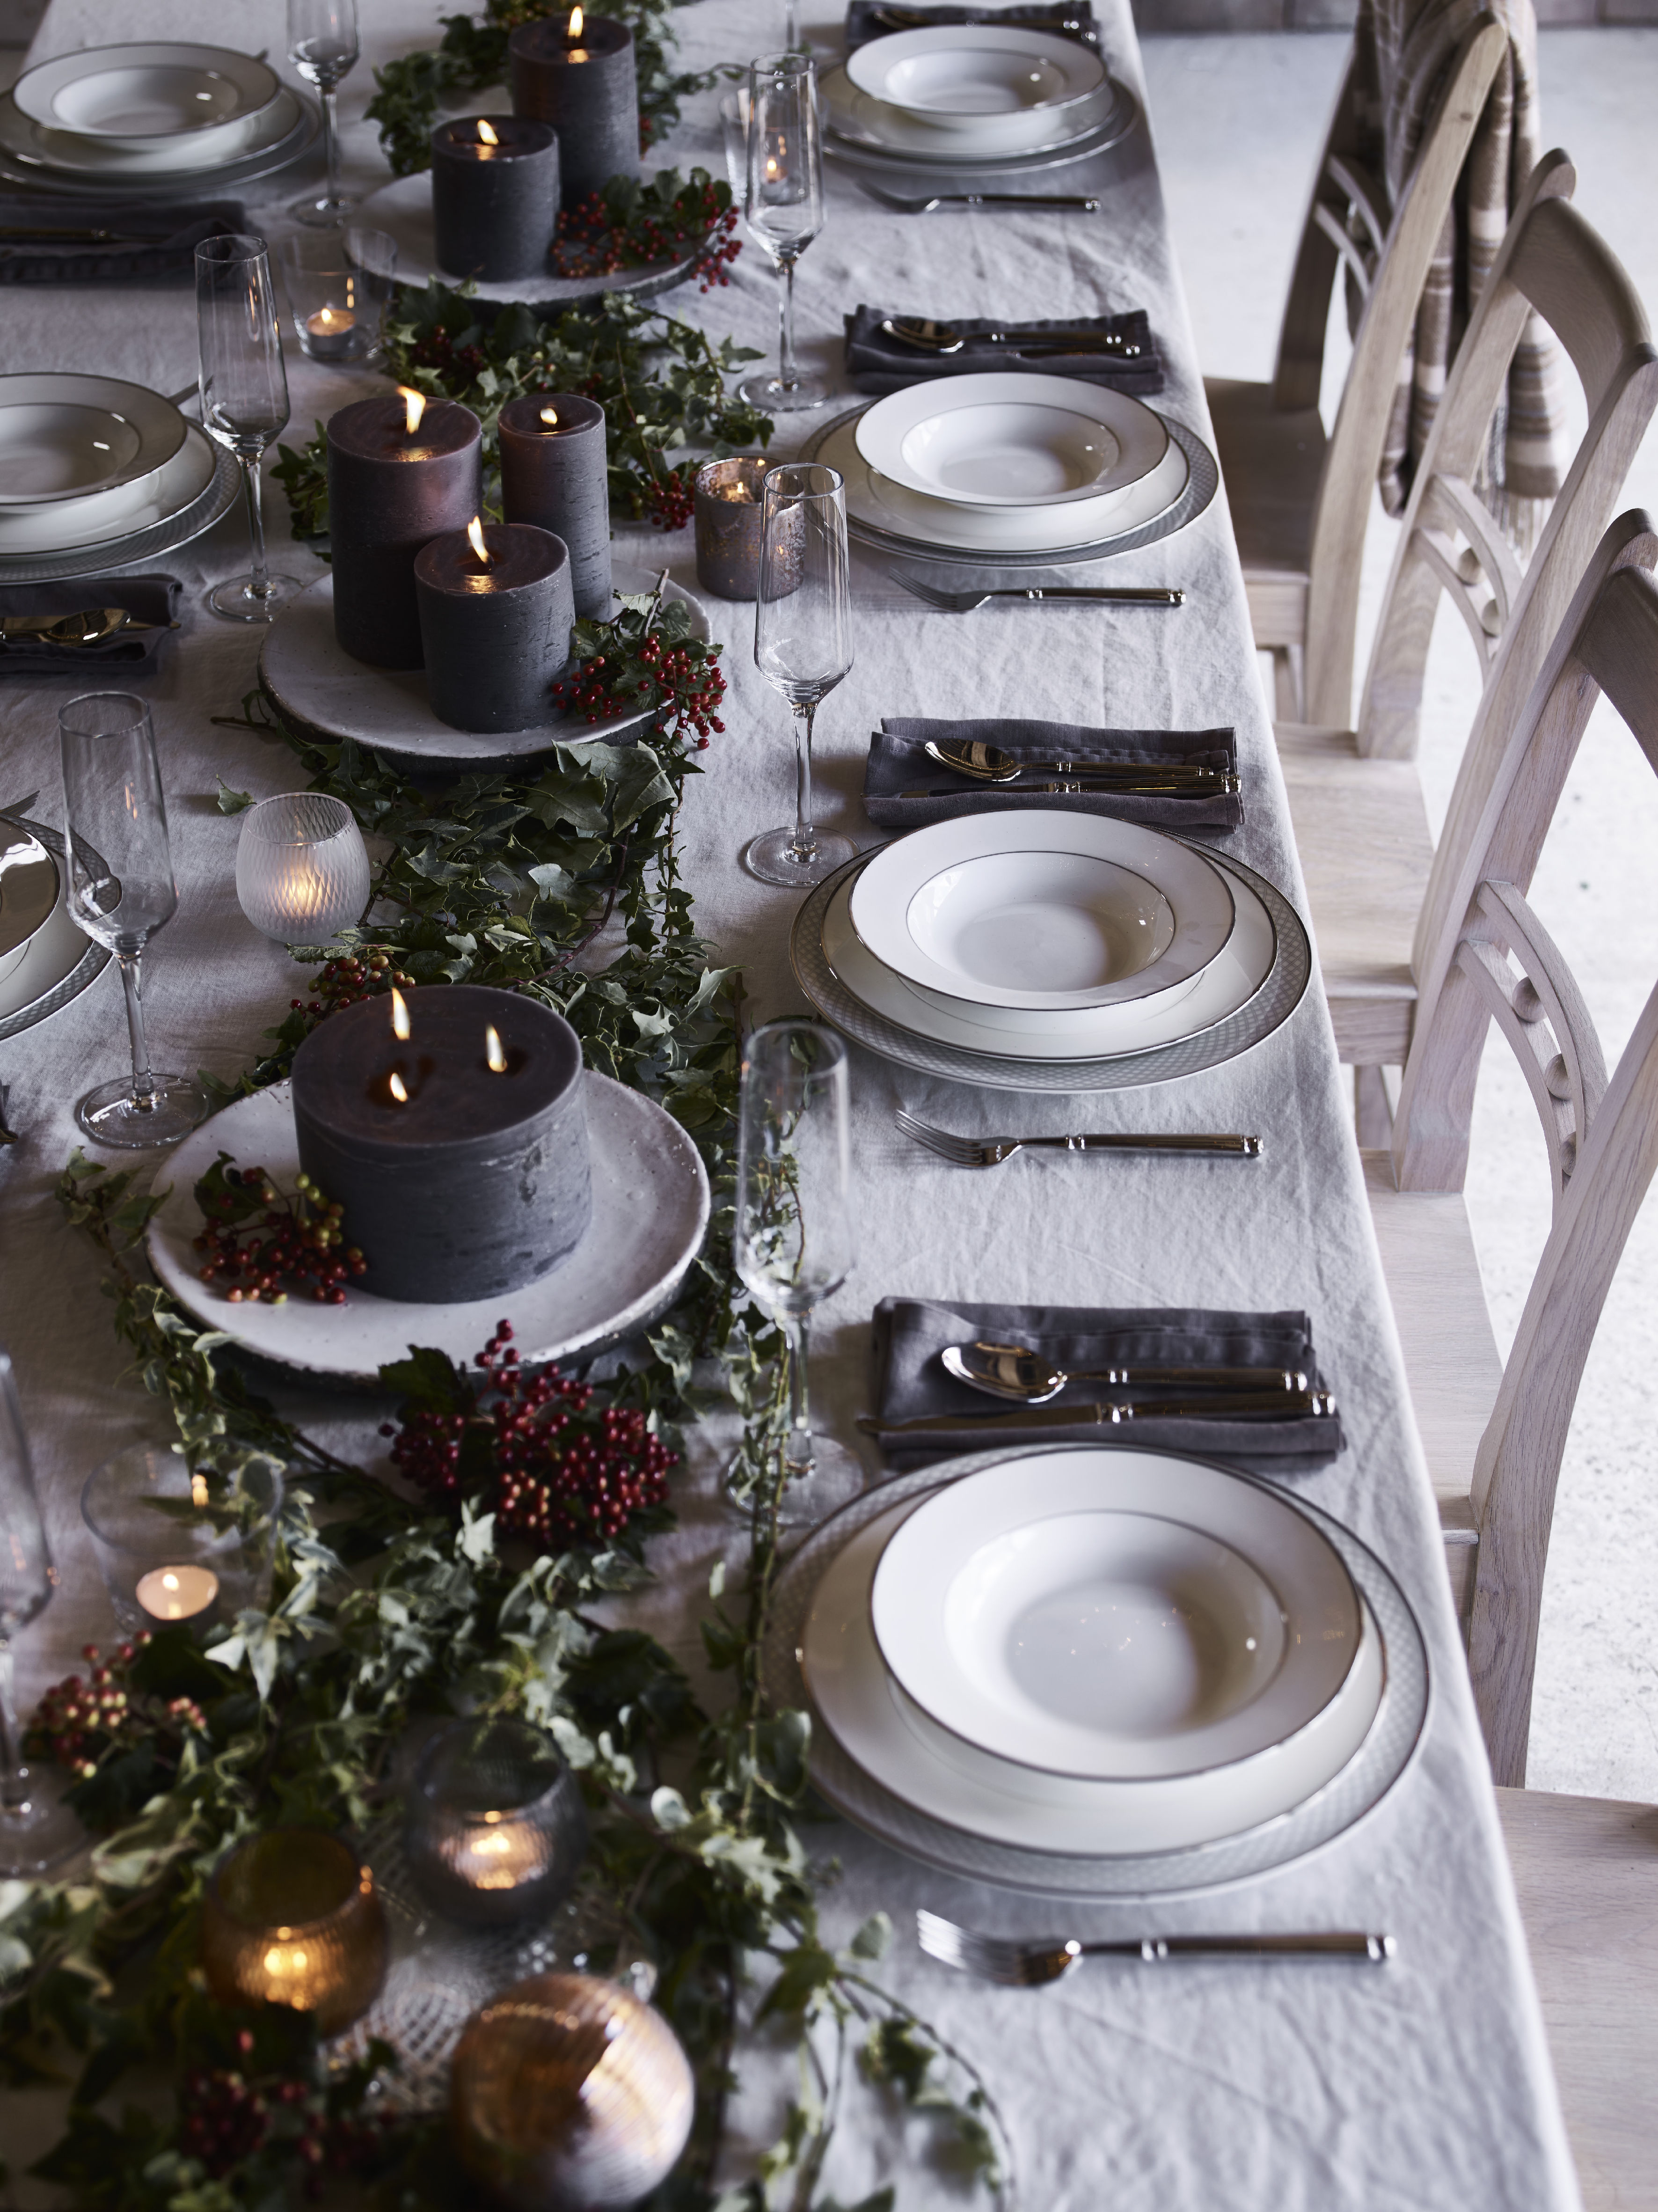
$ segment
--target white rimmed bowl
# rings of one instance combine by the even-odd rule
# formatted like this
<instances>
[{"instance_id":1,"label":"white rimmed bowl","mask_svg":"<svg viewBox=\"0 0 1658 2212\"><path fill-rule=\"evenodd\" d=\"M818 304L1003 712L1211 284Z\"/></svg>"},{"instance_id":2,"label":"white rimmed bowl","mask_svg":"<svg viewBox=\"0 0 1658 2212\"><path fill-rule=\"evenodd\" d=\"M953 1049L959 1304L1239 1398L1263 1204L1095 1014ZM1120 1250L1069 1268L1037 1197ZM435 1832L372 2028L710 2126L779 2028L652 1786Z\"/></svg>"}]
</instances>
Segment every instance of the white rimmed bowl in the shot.
<instances>
[{"instance_id":1,"label":"white rimmed bowl","mask_svg":"<svg viewBox=\"0 0 1658 2212\"><path fill-rule=\"evenodd\" d=\"M846 76L858 91L930 135L978 152L1017 150L1048 142L1084 126L1110 88L1106 69L1096 52L1072 40L1035 30L981 24L926 27L873 40L854 51L846 64Z\"/></svg>"},{"instance_id":2,"label":"white rimmed bowl","mask_svg":"<svg viewBox=\"0 0 1658 2212\"><path fill-rule=\"evenodd\" d=\"M143 488L184 446L187 424L177 407L149 388L113 378L46 371L0 377L0 516L88 501L136 486L131 504L137 504Z\"/></svg>"},{"instance_id":3,"label":"white rimmed bowl","mask_svg":"<svg viewBox=\"0 0 1658 2212\"><path fill-rule=\"evenodd\" d=\"M234 143L222 143L214 133L154 142L147 150L115 147L106 142L46 127L21 113L10 94L0 95L0 150L36 174L44 169L87 185L99 184L112 186L143 181L158 190L197 177L203 172L234 171L238 165L265 157L278 162L296 154L315 133L315 115L290 88L281 87L270 106L236 126Z\"/></svg>"},{"instance_id":4,"label":"white rimmed bowl","mask_svg":"<svg viewBox=\"0 0 1658 2212\"><path fill-rule=\"evenodd\" d=\"M0 821L0 980L13 975L27 957L31 947L52 915L59 899L60 880L53 854L31 833L10 823Z\"/></svg>"},{"instance_id":5,"label":"white rimmed bowl","mask_svg":"<svg viewBox=\"0 0 1658 2212\"><path fill-rule=\"evenodd\" d=\"M1151 477L1170 449L1167 427L1155 411L1131 397L1076 379L1017 372L986 372L933 380L880 398L857 418L854 434L858 450L872 470L914 494L957 507L1022 510L1084 505L1093 521L1104 511L1096 504Z\"/></svg>"},{"instance_id":6,"label":"white rimmed bowl","mask_svg":"<svg viewBox=\"0 0 1658 2212\"><path fill-rule=\"evenodd\" d=\"M144 154L178 150L181 141L224 160L238 149L251 127L276 101L282 88L274 70L250 55L208 46L138 41L57 56L23 74L13 88L21 112L46 131L77 138L116 153Z\"/></svg>"}]
</instances>

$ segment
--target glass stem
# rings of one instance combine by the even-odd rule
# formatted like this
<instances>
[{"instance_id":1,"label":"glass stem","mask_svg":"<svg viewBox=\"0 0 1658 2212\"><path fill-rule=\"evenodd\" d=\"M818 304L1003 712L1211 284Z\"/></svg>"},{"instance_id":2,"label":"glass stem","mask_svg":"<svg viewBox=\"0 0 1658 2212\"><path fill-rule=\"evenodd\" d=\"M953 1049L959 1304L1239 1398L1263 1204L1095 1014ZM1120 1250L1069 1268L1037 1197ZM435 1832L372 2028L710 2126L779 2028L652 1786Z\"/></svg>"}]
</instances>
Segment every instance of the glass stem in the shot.
<instances>
[{"instance_id":1,"label":"glass stem","mask_svg":"<svg viewBox=\"0 0 1658 2212\"><path fill-rule=\"evenodd\" d=\"M788 1390L788 1423L782 1449L782 1464L786 1480L799 1479L811 1473L814 1462L809 1407L807 1362L807 1325L805 1316L784 1316L781 1323L786 1342Z\"/></svg>"},{"instance_id":2,"label":"glass stem","mask_svg":"<svg viewBox=\"0 0 1658 2212\"><path fill-rule=\"evenodd\" d=\"M779 384L784 391L792 390L799 380L793 344L793 285L796 255L791 254L780 259L780 267L783 281L780 306L780 361Z\"/></svg>"},{"instance_id":3,"label":"glass stem","mask_svg":"<svg viewBox=\"0 0 1658 2212\"><path fill-rule=\"evenodd\" d=\"M797 821L790 856L804 864L816 856L817 843L813 820L813 801L811 750L817 701L794 702L793 709L797 720Z\"/></svg>"},{"instance_id":4,"label":"glass stem","mask_svg":"<svg viewBox=\"0 0 1658 2212\"><path fill-rule=\"evenodd\" d=\"M0 1638L0 1759L3 1763L3 1771L0 1773L0 1817L16 1819L26 1816L32 1811L27 1770L22 1760L21 1735L16 1717L14 1689L14 1656L9 1640Z\"/></svg>"},{"instance_id":5,"label":"glass stem","mask_svg":"<svg viewBox=\"0 0 1658 2212\"><path fill-rule=\"evenodd\" d=\"M243 471L251 545L252 569L248 586L248 596L262 599L270 596L270 586L262 509L262 487L259 471L261 453L243 452L239 454Z\"/></svg>"},{"instance_id":6,"label":"glass stem","mask_svg":"<svg viewBox=\"0 0 1658 2212\"><path fill-rule=\"evenodd\" d=\"M339 172L337 118L337 87L332 82L319 87L324 118L325 172L325 205L337 206L341 198Z\"/></svg>"},{"instance_id":7,"label":"glass stem","mask_svg":"<svg viewBox=\"0 0 1658 2212\"><path fill-rule=\"evenodd\" d=\"M151 1071L143 1013L141 953L118 954L125 988L133 1069L133 1101L140 1112L154 1111L156 1102L155 1086Z\"/></svg>"}]
</instances>

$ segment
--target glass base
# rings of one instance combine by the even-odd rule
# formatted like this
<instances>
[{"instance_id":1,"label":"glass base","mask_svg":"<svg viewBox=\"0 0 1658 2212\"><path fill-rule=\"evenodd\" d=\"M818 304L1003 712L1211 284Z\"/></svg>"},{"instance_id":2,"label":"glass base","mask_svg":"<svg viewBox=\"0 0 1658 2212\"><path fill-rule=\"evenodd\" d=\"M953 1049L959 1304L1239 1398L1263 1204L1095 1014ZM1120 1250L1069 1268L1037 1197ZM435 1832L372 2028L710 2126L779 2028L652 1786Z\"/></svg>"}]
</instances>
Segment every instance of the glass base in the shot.
<instances>
[{"instance_id":1,"label":"glass base","mask_svg":"<svg viewBox=\"0 0 1658 2212\"><path fill-rule=\"evenodd\" d=\"M864 1492L868 1484L865 1472L859 1455L835 1440L814 1432L811 1437L812 1463L810 1472L791 1475L782 1488L777 1523L781 1529L796 1532L813 1528ZM728 1503L745 1520L751 1518L751 1503L726 1491Z\"/></svg>"},{"instance_id":2,"label":"glass base","mask_svg":"<svg viewBox=\"0 0 1658 2212\"><path fill-rule=\"evenodd\" d=\"M154 1089L148 1104L142 1109L134 1098L131 1076L116 1079L88 1092L76 1106L76 1121L85 1134L101 1146L144 1150L179 1142L208 1115L211 1103L204 1088L191 1077L156 1073L152 1075Z\"/></svg>"},{"instance_id":3,"label":"glass base","mask_svg":"<svg viewBox=\"0 0 1658 2212\"><path fill-rule=\"evenodd\" d=\"M343 198L331 199L325 196L315 198L302 199L290 204L286 211L291 219L305 226L319 229L343 227L355 210L355 202Z\"/></svg>"},{"instance_id":4,"label":"glass base","mask_svg":"<svg viewBox=\"0 0 1658 2212\"><path fill-rule=\"evenodd\" d=\"M795 852L796 830L779 829L755 838L743 851L740 863L751 875L766 883L805 890L811 888L856 856L859 848L845 836L817 831L811 851L803 857Z\"/></svg>"},{"instance_id":5,"label":"glass base","mask_svg":"<svg viewBox=\"0 0 1658 2212\"><path fill-rule=\"evenodd\" d=\"M756 375L743 380L737 388L738 395L746 404L768 415L809 411L824 405L831 396L826 382L815 377L799 376L786 386L774 375Z\"/></svg>"},{"instance_id":6,"label":"glass base","mask_svg":"<svg viewBox=\"0 0 1658 2212\"><path fill-rule=\"evenodd\" d=\"M204 600L211 611L222 619L254 623L270 623L286 605L307 587L296 579L274 574L267 576L264 590L255 593L252 573L224 580L207 592Z\"/></svg>"},{"instance_id":7,"label":"glass base","mask_svg":"<svg viewBox=\"0 0 1658 2212\"><path fill-rule=\"evenodd\" d=\"M0 1878L36 1878L89 1842L87 1832L70 1808L44 1797L34 1801L21 1812L0 1811Z\"/></svg>"}]
</instances>

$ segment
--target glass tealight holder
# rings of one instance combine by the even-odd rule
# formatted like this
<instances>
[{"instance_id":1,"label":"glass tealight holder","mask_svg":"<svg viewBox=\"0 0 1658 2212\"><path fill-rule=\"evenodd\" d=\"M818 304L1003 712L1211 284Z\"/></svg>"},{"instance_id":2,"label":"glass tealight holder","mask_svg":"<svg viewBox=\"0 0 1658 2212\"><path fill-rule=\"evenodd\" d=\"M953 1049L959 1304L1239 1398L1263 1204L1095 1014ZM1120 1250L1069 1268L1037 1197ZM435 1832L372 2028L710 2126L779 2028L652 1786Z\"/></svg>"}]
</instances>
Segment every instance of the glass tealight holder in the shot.
<instances>
[{"instance_id":1,"label":"glass tealight holder","mask_svg":"<svg viewBox=\"0 0 1658 2212\"><path fill-rule=\"evenodd\" d=\"M361 918L368 902L372 872L363 839L349 808L339 799L311 791L277 795L259 802L244 815L235 862L237 896L246 917L263 934L285 945L322 945Z\"/></svg>"},{"instance_id":2,"label":"glass tealight holder","mask_svg":"<svg viewBox=\"0 0 1658 2212\"><path fill-rule=\"evenodd\" d=\"M282 268L293 325L302 351L311 359L338 366L370 366L378 359L383 340L385 319L395 283L398 246L388 233L357 226L298 234L285 240L282 248Z\"/></svg>"},{"instance_id":3,"label":"glass tealight holder","mask_svg":"<svg viewBox=\"0 0 1658 2212\"><path fill-rule=\"evenodd\" d=\"M740 455L704 463L695 478L695 541L698 582L705 590L725 599L751 602L758 597L764 477L772 463L761 455Z\"/></svg>"},{"instance_id":4,"label":"glass tealight holder","mask_svg":"<svg viewBox=\"0 0 1658 2212\"><path fill-rule=\"evenodd\" d=\"M222 2004L235 2006L274 2002L314 2013L321 2034L337 2034L367 2011L383 1986L387 1962L387 1934L383 1909L369 1869L343 1839L319 1830L282 1826L245 1839L222 1858L206 1884L202 1919L202 1965L210 1992Z\"/></svg>"},{"instance_id":5,"label":"glass tealight holder","mask_svg":"<svg viewBox=\"0 0 1658 2212\"><path fill-rule=\"evenodd\" d=\"M459 1720L444 1727L422 1753L408 1801L404 1846L411 1872L426 1898L446 1917L469 1925L495 1927L546 1914L571 1888L587 1845L587 1824L580 1790L573 1772L545 1735L518 1719Z\"/></svg>"},{"instance_id":6,"label":"glass tealight holder","mask_svg":"<svg viewBox=\"0 0 1658 2212\"><path fill-rule=\"evenodd\" d=\"M126 1634L185 1622L210 1633L224 1630L243 1608L262 1602L270 1589L275 1524L283 1496L282 1474L275 1461L253 1462L237 1479L191 1471L183 1455L163 1448L137 1444L117 1453L94 1470L83 1487L82 1506L117 1620Z\"/></svg>"}]
</instances>

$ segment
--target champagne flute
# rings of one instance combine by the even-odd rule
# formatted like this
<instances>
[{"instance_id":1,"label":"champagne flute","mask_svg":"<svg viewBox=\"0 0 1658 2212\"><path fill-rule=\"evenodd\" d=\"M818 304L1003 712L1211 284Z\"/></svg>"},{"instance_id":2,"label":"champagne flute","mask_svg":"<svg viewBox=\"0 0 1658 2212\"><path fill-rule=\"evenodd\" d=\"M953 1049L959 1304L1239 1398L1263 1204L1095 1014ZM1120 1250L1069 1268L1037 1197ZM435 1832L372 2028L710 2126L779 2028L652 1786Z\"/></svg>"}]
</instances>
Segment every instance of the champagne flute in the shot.
<instances>
[{"instance_id":1,"label":"champagne flute","mask_svg":"<svg viewBox=\"0 0 1658 2212\"><path fill-rule=\"evenodd\" d=\"M70 916L83 933L116 953L125 985L132 1061L131 1079L117 1078L89 1091L76 1105L76 1120L86 1134L102 1145L143 1149L178 1142L206 1115L210 1100L194 1078L155 1073L150 1066L143 1020L142 957L149 940L172 916L179 903L169 851L165 805L149 707L134 695L105 692L72 699L59 713Z\"/></svg>"},{"instance_id":2,"label":"champagne flute","mask_svg":"<svg viewBox=\"0 0 1658 2212\"><path fill-rule=\"evenodd\" d=\"M289 405L276 296L263 237L229 235L208 240L196 248L201 422L210 434L236 455L243 468L253 566L250 573L222 580L206 594L210 610L225 619L267 623L302 586L293 578L270 573L266 562L259 466L264 450L288 423Z\"/></svg>"},{"instance_id":3,"label":"champagne flute","mask_svg":"<svg viewBox=\"0 0 1658 2212\"><path fill-rule=\"evenodd\" d=\"M815 1522L863 1487L863 1469L855 1454L811 1431L807 1377L807 1330L811 1312L845 1281L854 1261L850 1197L849 1084L846 1047L834 1033L809 1021L775 1020L755 1030L747 1040L742 1068L734 1261L742 1281L776 1320L785 1337L789 1395L779 1514L781 1526Z\"/></svg>"},{"instance_id":4,"label":"champagne flute","mask_svg":"<svg viewBox=\"0 0 1658 2212\"><path fill-rule=\"evenodd\" d=\"M742 855L743 864L762 881L802 889L814 884L855 856L857 848L845 836L818 832L812 822L811 746L817 707L848 672L854 660L850 638L850 586L843 479L835 469L821 464L789 464L772 468L763 480L761 559L756 624L755 660L762 673L789 702L796 718L797 814L793 828L776 830L753 839Z\"/></svg>"},{"instance_id":5,"label":"champagne flute","mask_svg":"<svg viewBox=\"0 0 1658 2212\"><path fill-rule=\"evenodd\" d=\"M290 205L288 212L300 222L320 228L341 224L354 203L342 195L339 179L337 104L337 86L360 58L360 43L356 0L288 0L288 57L301 74L319 89L323 106L326 174L325 191L320 198L301 200Z\"/></svg>"},{"instance_id":6,"label":"champagne flute","mask_svg":"<svg viewBox=\"0 0 1658 2212\"><path fill-rule=\"evenodd\" d=\"M750 233L771 257L784 280L780 310L780 366L775 378L761 374L744 380L738 388L744 401L768 415L808 410L823 404L829 390L822 380L800 375L795 362L793 346L793 283L795 263L823 226L824 206L815 66L810 56L789 53L756 59L750 70L744 220Z\"/></svg>"},{"instance_id":7,"label":"champagne flute","mask_svg":"<svg viewBox=\"0 0 1658 2212\"><path fill-rule=\"evenodd\" d=\"M79 1824L67 1808L40 1797L24 1761L14 1692L13 1638L45 1608L57 1583L33 1485L27 1442L9 1357L0 1350L0 1877L35 1877L85 1840Z\"/></svg>"}]
</instances>

